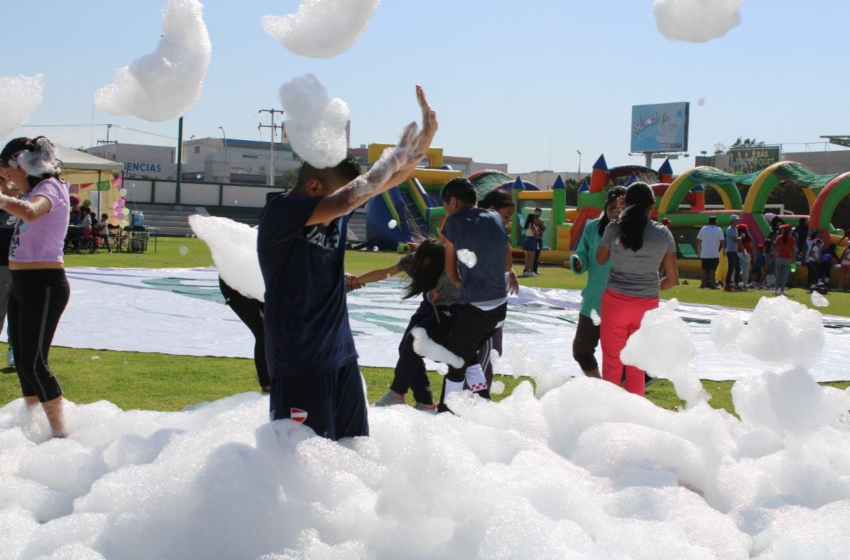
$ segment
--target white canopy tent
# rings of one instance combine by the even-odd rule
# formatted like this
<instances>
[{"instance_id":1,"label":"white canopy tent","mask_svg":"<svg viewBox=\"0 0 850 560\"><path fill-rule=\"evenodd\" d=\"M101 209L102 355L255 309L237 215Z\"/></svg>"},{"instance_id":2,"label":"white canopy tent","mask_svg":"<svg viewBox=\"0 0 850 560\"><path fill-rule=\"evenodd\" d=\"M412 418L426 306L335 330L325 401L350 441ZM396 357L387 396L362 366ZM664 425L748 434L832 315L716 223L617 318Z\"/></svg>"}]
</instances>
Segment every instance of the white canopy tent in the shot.
<instances>
[{"instance_id":1,"label":"white canopy tent","mask_svg":"<svg viewBox=\"0 0 850 560\"><path fill-rule=\"evenodd\" d=\"M70 194L83 200L88 199L92 201L92 208L98 212L105 212L110 214L110 222L117 223L121 221L113 217L108 209L115 200L120 197L118 192L121 187L121 181L115 181L120 178L124 168L123 163L105 159L65 146L57 145L59 158L62 163L62 178L71 184ZM109 188L104 187L108 180Z\"/></svg>"}]
</instances>

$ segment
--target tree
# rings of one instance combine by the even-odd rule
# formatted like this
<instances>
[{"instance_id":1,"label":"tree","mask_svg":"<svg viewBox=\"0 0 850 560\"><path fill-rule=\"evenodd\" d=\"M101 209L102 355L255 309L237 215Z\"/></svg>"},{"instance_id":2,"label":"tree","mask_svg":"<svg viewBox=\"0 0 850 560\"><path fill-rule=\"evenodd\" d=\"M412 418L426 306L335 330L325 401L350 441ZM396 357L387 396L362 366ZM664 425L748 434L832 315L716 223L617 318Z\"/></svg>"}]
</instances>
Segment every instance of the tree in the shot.
<instances>
[{"instance_id":1,"label":"tree","mask_svg":"<svg viewBox=\"0 0 850 560\"><path fill-rule=\"evenodd\" d=\"M281 176L276 178L275 185L286 190L292 190L296 185L298 176L301 168L300 167L285 170Z\"/></svg>"}]
</instances>

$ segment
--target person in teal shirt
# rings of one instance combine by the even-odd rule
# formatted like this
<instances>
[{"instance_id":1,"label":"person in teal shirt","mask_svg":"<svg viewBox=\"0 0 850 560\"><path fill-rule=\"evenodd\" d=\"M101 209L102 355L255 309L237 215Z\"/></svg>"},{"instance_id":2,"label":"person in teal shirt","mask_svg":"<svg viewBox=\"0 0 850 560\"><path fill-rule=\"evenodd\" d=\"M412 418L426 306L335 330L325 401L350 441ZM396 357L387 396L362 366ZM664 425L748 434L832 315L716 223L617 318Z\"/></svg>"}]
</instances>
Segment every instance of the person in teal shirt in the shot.
<instances>
[{"instance_id":1,"label":"person in teal shirt","mask_svg":"<svg viewBox=\"0 0 850 560\"><path fill-rule=\"evenodd\" d=\"M611 266L610 260L604 265L599 265L596 261L595 255L605 229L610 222L616 219L622 207L623 197L626 191L625 187L616 186L607 192L605 211L602 217L591 221L586 224L576 251L569 259L571 270L578 275L588 272L588 282L582 293L582 303L573 345L573 356L586 376L600 378L599 367L594 354L600 339L600 321L601 301Z\"/></svg>"}]
</instances>

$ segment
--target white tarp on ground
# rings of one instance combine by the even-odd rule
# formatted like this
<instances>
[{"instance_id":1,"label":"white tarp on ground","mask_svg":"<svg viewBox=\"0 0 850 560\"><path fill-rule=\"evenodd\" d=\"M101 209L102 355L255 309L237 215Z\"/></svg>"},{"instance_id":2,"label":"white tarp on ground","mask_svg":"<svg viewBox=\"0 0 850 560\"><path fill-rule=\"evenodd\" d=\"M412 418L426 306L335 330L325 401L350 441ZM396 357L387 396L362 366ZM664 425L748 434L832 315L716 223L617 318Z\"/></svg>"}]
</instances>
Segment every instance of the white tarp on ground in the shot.
<instances>
[{"instance_id":1,"label":"white tarp on ground","mask_svg":"<svg viewBox=\"0 0 850 560\"><path fill-rule=\"evenodd\" d=\"M72 290L71 301L61 321L54 344L65 347L187 355L252 358L254 337L222 301L216 269L112 269L72 268L67 271ZM505 359L502 366L503 373L510 373L510 363L523 354L537 366L560 374L573 375L580 373L572 357L571 348L580 300L579 291L523 288L520 296L512 297L505 329ZM419 301L400 301L400 281L388 280L349 294L349 311L361 366L393 367L397 358L396 349L409 318ZM692 332L698 352L697 368L703 379L727 380L762 372L765 367L755 359L737 352L721 354L710 341L710 320L722 312L734 312L746 321L750 312L709 306L683 304L679 309ZM850 380L850 319L825 315L826 341L823 360L810 371L817 381ZM665 341L658 340L659 352L664 350Z\"/></svg>"}]
</instances>

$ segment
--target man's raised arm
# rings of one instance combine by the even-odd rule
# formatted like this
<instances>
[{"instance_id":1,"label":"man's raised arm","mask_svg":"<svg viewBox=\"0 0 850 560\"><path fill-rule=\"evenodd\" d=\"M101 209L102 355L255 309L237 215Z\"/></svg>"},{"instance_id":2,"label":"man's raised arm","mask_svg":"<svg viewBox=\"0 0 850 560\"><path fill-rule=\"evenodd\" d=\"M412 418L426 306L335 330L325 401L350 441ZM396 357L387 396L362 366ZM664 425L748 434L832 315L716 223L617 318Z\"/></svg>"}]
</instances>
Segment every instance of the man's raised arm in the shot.
<instances>
[{"instance_id":1,"label":"man's raised arm","mask_svg":"<svg viewBox=\"0 0 850 560\"><path fill-rule=\"evenodd\" d=\"M438 128L436 114L430 107L421 86L416 85L417 98L423 114L423 125L421 131L415 122L407 126L397 147L386 149L376 163L365 173L338 190L322 199L305 225L311 225L328 222L352 212L371 198L399 184L410 176L421 160L425 157Z\"/></svg>"}]
</instances>

